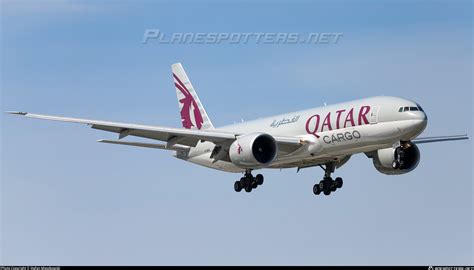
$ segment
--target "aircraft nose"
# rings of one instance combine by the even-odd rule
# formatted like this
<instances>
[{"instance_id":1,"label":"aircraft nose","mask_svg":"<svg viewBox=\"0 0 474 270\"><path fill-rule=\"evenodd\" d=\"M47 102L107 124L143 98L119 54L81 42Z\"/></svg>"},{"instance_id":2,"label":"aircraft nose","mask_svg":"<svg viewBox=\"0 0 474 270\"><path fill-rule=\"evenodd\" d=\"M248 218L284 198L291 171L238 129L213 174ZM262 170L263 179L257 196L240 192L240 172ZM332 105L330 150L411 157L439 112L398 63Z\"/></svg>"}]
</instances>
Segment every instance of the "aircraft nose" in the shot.
<instances>
[{"instance_id":1,"label":"aircraft nose","mask_svg":"<svg viewBox=\"0 0 474 270\"><path fill-rule=\"evenodd\" d=\"M420 120L427 121L427 117L426 113L422 111L417 111L419 112L413 113L412 118L414 120Z\"/></svg>"},{"instance_id":2,"label":"aircraft nose","mask_svg":"<svg viewBox=\"0 0 474 270\"><path fill-rule=\"evenodd\" d=\"M414 114L413 113L412 119L415 130L416 130L419 132L421 132L426 128L428 120L427 117L426 113L422 111L419 111Z\"/></svg>"}]
</instances>

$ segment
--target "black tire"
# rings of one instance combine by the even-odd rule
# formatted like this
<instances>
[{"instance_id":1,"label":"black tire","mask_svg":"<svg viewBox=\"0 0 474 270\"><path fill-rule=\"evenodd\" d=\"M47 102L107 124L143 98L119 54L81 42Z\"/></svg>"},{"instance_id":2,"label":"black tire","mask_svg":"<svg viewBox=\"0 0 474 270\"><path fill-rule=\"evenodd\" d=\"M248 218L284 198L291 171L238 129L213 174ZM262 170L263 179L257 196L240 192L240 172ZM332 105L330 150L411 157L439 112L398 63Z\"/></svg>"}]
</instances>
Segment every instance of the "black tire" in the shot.
<instances>
[{"instance_id":1,"label":"black tire","mask_svg":"<svg viewBox=\"0 0 474 270\"><path fill-rule=\"evenodd\" d=\"M324 190L325 186L324 180L321 180L319 183L320 190Z\"/></svg>"},{"instance_id":2,"label":"black tire","mask_svg":"<svg viewBox=\"0 0 474 270\"><path fill-rule=\"evenodd\" d=\"M250 185L246 185L248 186L245 186L245 191L248 193L252 191L252 189Z\"/></svg>"},{"instance_id":3,"label":"black tire","mask_svg":"<svg viewBox=\"0 0 474 270\"><path fill-rule=\"evenodd\" d=\"M323 191L327 189L330 190L332 189L333 181L331 178L324 178L324 179L320 181L319 185L320 185L321 190L323 190Z\"/></svg>"},{"instance_id":4,"label":"black tire","mask_svg":"<svg viewBox=\"0 0 474 270\"><path fill-rule=\"evenodd\" d=\"M239 184L243 187L245 187L246 183L246 178L244 177L242 177L239 182L241 183Z\"/></svg>"},{"instance_id":5,"label":"black tire","mask_svg":"<svg viewBox=\"0 0 474 270\"><path fill-rule=\"evenodd\" d=\"M321 190L319 184L315 184L313 187L313 192L315 195L319 195L321 192Z\"/></svg>"},{"instance_id":6,"label":"black tire","mask_svg":"<svg viewBox=\"0 0 474 270\"><path fill-rule=\"evenodd\" d=\"M338 189L341 188L342 188L343 184L343 179L341 177L337 177L335 180L335 184Z\"/></svg>"},{"instance_id":7,"label":"black tire","mask_svg":"<svg viewBox=\"0 0 474 270\"><path fill-rule=\"evenodd\" d=\"M258 186L257 181L256 182L255 180L251 182L251 185L252 189L258 188L256 187Z\"/></svg>"},{"instance_id":8,"label":"black tire","mask_svg":"<svg viewBox=\"0 0 474 270\"><path fill-rule=\"evenodd\" d=\"M234 189L236 192L240 192L242 190L242 186L240 182L241 181L236 181L234 184Z\"/></svg>"},{"instance_id":9,"label":"black tire","mask_svg":"<svg viewBox=\"0 0 474 270\"><path fill-rule=\"evenodd\" d=\"M331 194L331 191L329 190L325 190L323 191L324 195L326 195L327 196Z\"/></svg>"},{"instance_id":10,"label":"black tire","mask_svg":"<svg viewBox=\"0 0 474 270\"><path fill-rule=\"evenodd\" d=\"M264 181L264 178L262 174L257 174L255 178L258 185L262 185Z\"/></svg>"},{"instance_id":11,"label":"black tire","mask_svg":"<svg viewBox=\"0 0 474 270\"><path fill-rule=\"evenodd\" d=\"M337 189L337 187L334 181L331 185L331 192L335 192Z\"/></svg>"}]
</instances>

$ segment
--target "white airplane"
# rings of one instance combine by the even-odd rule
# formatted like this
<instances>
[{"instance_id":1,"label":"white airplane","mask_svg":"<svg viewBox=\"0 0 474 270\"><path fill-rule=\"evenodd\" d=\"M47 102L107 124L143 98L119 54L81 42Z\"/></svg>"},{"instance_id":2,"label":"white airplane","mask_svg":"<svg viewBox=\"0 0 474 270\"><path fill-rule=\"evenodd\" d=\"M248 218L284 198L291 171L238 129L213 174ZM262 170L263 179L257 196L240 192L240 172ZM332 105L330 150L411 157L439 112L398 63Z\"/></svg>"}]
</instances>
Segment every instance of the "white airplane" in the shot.
<instances>
[{"instance_id":1,"label":"white airplane","mask_svg":"<svg viewBox=\"0 0 474 270\"><path fill-rule=\"evenodd\" d=\"M118 133L118 140L100 140L98 142L161 149L172 150L177 158L211 168L229 172L239 172L245 175L233 184L235 191L239 192L243 189L248 193L264 182L263 174L252 175L253 170L265 168L303 168L319 166L325 170L324 178L313 186L313 193L318 195L322 192L327 196L343 186L343 180L339 177L332 179L331 174L338 168L345 164L353 154L364 153L373 160L373 164L379 172L392 175L410 172L417 167L420 159L420 152L416 144L469 139L466 135L417 138L427 126L427 115L417 103L403 98L380 96L284 114L261 119L215 128L205 110L181 64L177 63L172 65L172 69L183 128L177 128L113 122L35 114L24 112L6 112L31 118L86 124L95 129ZM166 142L165 144L123 141L126 136L136 136Z\"/></svg>"}]
</instances>

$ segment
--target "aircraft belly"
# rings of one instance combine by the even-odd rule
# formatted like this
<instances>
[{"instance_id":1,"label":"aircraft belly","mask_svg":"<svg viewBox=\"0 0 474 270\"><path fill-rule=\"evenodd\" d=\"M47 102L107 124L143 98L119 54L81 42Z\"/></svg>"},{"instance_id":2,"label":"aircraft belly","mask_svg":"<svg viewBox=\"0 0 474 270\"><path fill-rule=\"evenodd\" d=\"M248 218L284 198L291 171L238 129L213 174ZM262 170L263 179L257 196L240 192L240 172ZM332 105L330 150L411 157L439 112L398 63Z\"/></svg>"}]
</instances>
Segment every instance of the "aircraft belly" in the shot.
<instances>
[{"instance_id":1,"label":"aircraft belly","mask_svg":"<svg viewBox=\"0 0 474 270\"><path fill-rule=\"evenodd\" d=\"M213 162L213 159L210 158L210 153L207 153L202 155L196 156L186 159L186 161L203 166L214 169L229 172L240 172L245 171L245 170L234 165L233 163L225 161L220 161Z\"/></svg>"}]
</instances>

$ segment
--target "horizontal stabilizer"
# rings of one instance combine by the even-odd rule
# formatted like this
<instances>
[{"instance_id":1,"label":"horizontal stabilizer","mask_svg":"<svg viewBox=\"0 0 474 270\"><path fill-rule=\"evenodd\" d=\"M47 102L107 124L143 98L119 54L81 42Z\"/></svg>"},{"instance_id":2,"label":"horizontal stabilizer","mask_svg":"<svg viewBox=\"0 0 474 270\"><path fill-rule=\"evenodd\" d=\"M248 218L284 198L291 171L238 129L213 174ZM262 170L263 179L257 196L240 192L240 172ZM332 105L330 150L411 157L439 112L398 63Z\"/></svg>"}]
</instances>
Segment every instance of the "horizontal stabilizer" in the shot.
<instances>
[{"instance_id":1,"label":"horizontal stabilizer","mask_svg":"<svg viewBox=\"0 0 474 270\"><path fill-rule=\"evenodd\" d=\"M465 140L469 139L466 133L465 135L461 135L443 136L431 137L419 138L412 140L413 142L417 144L426 143L437 142L448 141Z\"/></svg>"}]
</instances>

